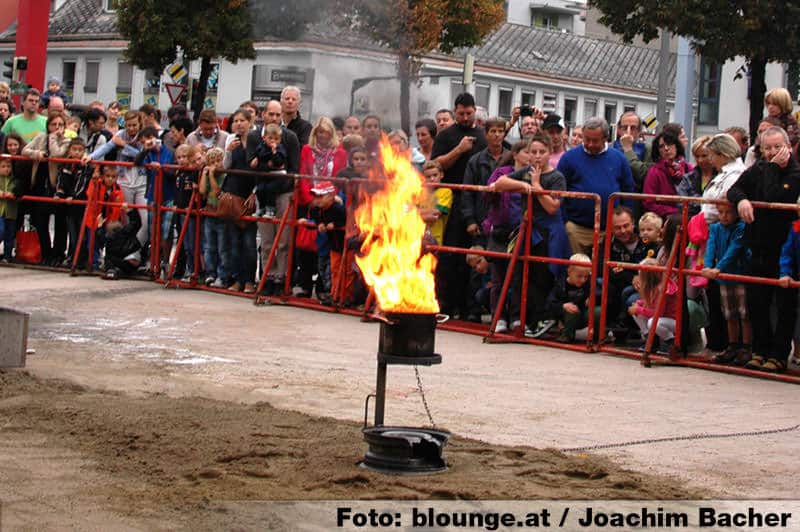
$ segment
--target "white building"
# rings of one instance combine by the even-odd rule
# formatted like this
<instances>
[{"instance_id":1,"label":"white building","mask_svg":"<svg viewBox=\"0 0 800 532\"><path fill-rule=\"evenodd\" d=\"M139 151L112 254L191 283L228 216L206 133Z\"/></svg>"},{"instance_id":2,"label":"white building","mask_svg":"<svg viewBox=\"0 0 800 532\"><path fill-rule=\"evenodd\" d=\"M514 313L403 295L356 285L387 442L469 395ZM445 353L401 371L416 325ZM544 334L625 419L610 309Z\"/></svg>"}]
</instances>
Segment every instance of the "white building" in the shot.
<instances>
[{"instance_id":1,"label":"white building","mask_svg":"<svg viewBox=\"0 0 800 532\"><path fill-rule=\"evenodd\" d=\"M625 110L634 110L642 116L655 115L658 60L658 50L648 47L624 45L616 40L584 37L585 5L564 0L509 1L508 20L475 50L475 94L478 104L486 107L491 115L510 116L512 107L527 103L561 114L568 123L579 123L592 115L604 115L612 124ZM207 103L223 115L232 112L241 102L252 99L261 102L279 95L281 88L289 83L300 87L303 94L303 115L312 119L320 115L377 114L383 117L385 128L399 125L399 85L396 79L379 79L361 84L365 78L393 78L397 62L392 53L361 36L320 25L310 28L298 42L260 41L255 44L257 58L233 64L219 61ZM107 8L114 5L106 0L64 0L52 13L46 74L60 77L77 102L121 100L134 108L149 101L165 111L171 104L165 84L174 82L167 73L144 72L124 62L121 55L126 45L114 28L115 14ZM440 108L451 108L455 94L462 91L463 55L431 54L423 59L421 84L412 90L411 118L431 116ZM747 122L746 80L732 81L723 69L722 75L707 69L699 79L704 88L700 102L703 125L713 129ZM13 55L14 26L0 34L0 56L5 59ZM198 77L200 63L189 65L189 76ZM771 72L768 79L770 87L781 84ZM674 80L675 55L670 60L670 73ZM544 25L545 12L557 13Z\"/></svg>"}]
</instances>

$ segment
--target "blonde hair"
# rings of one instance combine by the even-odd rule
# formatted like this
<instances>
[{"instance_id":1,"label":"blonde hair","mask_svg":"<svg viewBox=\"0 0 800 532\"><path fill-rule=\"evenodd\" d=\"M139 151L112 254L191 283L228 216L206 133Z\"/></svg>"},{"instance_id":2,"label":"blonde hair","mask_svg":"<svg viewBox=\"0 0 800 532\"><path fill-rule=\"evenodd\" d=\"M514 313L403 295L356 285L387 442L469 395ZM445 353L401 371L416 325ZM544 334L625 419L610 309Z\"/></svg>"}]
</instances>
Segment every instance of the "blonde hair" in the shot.
<instances>
[{"instance_id":1,"label":"blonde hair","mask_svg":"<svg viewBox=\"0 0 800 532\"><path fill-rule=\"evenodd\" d=\"M638 222L639 226L652 224L656 226L660 229L663 225L663 221L662 217L657 214L653 212L645 212L640 218Z\"/></svg>"},{"instance_id":2,"label":"blonde hair","mask_svg":"<svg viewBox=\"0 0 800 532\"><path fill-rule=\"evenodd\" d=\"M213 161L220 162L224 159L225 154L224 150L218 147L213 147L206 152L206 165Z\"/></svg>"},{"instance_id":3,"label":"blonde hair","mask_svg":"<svg viewBox=\"0 0 800 532\"><path fill-rule=\"evenodd\" d=\"M783 114L791 112L793 108L793 102L790 93L784 88L776 88L769 91L765 96L764 100L765 104L773 104L779 106Z\"/></svg>"},{"instance_id":4,"label":"blonde hair","mask_svg":"<svg viewBox=\"0 0 800 532\"><path fill-rule=\"evenodd\" d=\"M0 89L5 89L9 94L10 95L11 90L9 84L5 82L1 81L0 82Z\"/></svg>"},{"instance_id":5,"label":"blonde hair","mask_svg":"<svg viewBox=\"0 0 800 532\"><path fill-rule=\"evenodd\" d=\"M652 270L639 270L638 275L640 282L640 286L639 293L647 304L654 304L659 287L663 277L663 272ZM659 262L653 258L646 258L638 264L648 266L660 266Z\"/></svg>"},{"instance_id":6,"label":"blonde hair","mask_svg":"<svg viewBox=\"0 0 800 532\"><path fill-rule=\"evenodd\" d=\"M390 132L386 137L390 140L395 137L400 139L409 147L409 142L407 134L403 130L399 129L395 129Z\"/></svg>"},{"instance_id":7,"label":"blonde hair","mask_svg":"<svg viewBox=\"0 0 800 532\"><path fill-rule=\"evenodd\" d=\"M276 136L282 139L282 130L280 126L276 124L266 124L264 131L265 136Z\"/></svg>"},{"instance_id":8,"label":"blonde hair","mask_svg":"<svg viewBox=\"0 0 800 532\"><path fill-rule=\"evenodd\" d=\"M362 136L357 134L350 134L345 136L344 136L341 142L341 145L344 150L348 152L352 149L358 147L362 147L366 144Z\"/></svg>"},{"instance_id":9,"label":"blonde hair","mask_svg":"<svg viewBox=\"0 0 800 532\"><path fill-rule=\"evenodd\" d=\"M434 160L429 160L424 163L422 170L423 174L426 170L432 169L436 169L442 174L444 173L441 165L438 161Z\"/></svg>"},{"instance_id":10,"label":"blonde hair","mask_svg":"<svg viewBox=\"0 0 800 532\"><path fill-rule=\"evenodd\" d=\"M578 262L585 263L585 265L579 265L573 264L569 265L568 269L591 269L591 259L586 255L582 253L577 253L570 256L569 260L572 262Z\"/></svg>"},{"instance_id":11,"label":"blonde hair","mask_svg":"<svg viewBox=\"0 0 800 532\"><path fill-rule=\"evenodd\" d=\"M317 121L310 134L309 144L312 148L317 146L317 135L320 130L327 131L331 136L331 146L335 148L339 143L339 139L334 125L330 118L322 116Z\"/></svg>"},{"instance_id":12,"label":"blonde hair","mask_svg":"<svg viewBox=\"0 0 800 532\"><path fill-rule=\"evenodd\" d=\"M700 137L694 141L691 147L691 152L696 158L697 152L701 149L706 148L706 144L713 138L709 135L705 135Z\"/></svg>"},{"instance_id":13,"label":"blonde hair","mask_svg":"<svg viewBox=\"0 0 800 532\"><path fill-rule=\"evenodd\" d=\"M470 267L474 267L481 258L485 258L482 255L474 253L467 253L466 256L466 262ZM473 245L468 249L476 251L483 251L486 249L480 245Z\"/></svg>"},{"instance_id":14,"label":"blonde hair","mask_svg":"<svg viewBox=\"0 0 800 532\"><path fill-rule=\"evenodd\" d=\"M175 154L176 158L179 156L185 156L190 159L194 156L196 151L194 147L188 144L180 144L175 150Z\"/></svg>"}]
</instances>

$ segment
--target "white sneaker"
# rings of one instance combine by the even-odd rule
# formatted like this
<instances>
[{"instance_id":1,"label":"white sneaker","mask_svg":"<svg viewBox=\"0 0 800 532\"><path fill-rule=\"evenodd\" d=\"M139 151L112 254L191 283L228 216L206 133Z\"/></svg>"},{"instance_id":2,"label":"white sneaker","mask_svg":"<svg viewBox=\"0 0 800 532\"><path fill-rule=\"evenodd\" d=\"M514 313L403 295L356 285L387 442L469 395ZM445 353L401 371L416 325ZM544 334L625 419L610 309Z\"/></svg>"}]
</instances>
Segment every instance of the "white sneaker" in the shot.
<instances>
[{"instance_id":1,"label":"white sneaker","mask_svg":"<svg viewBox=\"0 0 800 532\"><path fill-rule=\"evenodd\" d=\"M216 279L212 276L209 276L208 278L207 276L204 282L205 286L212 286L214 282L215 284Z\"/></svg>"},{"instance_id":2,"label":"white sneaker","mask_svg":"<svg viewBox=\"0 0 800 532\"><path fill-rule=\"evenodd\" d=\"M187 272L182 278L181 281L185 283L187 283L191 282L192 277L192 273L191 272Z\"/></svg>"},{"instance_id":3,"label":"white sneaker","mask_svg":"<svg viewBox=\"0 0 800 532\"><path fill-rule=\"evenodd\" d=\"M497 323L494 330L495 333L503 333L508 332L508 325L506 320L499 319Z\"/></svg>"},{"instance_id":4,"label":"white sneaker","mask_svg":"<svg viewBox=\"0 0 800 532\"><path fill-rule=\"evenodd\" d=\"M211 285L212 287L217 288L225 288L225 284L223 280L221 278L217 278Z\"/></svg>"},{"instance_id":5,"label":"white sneaker","mask_svg":"<svg viewBox=\"0 0 800 532\"><path fill-rule=\"evenodd\" d=\"M532 331L529 328L524 335L534 338L539 338L552 328L556 324L556 320L543 320L538 322L536 329ZM530 331L530 335L529 336L528 331Z\"/></svg>"},{"instance_id":6,"label":"white sneaker","mask_svg":"<svg viewBox=\"0 0 800 532\"><path fill-rule=\"evenodd\" d=\"M511 330L517 329L521 324L520 320L514 320L511 324Z\"/></svg>"}]
</instances>

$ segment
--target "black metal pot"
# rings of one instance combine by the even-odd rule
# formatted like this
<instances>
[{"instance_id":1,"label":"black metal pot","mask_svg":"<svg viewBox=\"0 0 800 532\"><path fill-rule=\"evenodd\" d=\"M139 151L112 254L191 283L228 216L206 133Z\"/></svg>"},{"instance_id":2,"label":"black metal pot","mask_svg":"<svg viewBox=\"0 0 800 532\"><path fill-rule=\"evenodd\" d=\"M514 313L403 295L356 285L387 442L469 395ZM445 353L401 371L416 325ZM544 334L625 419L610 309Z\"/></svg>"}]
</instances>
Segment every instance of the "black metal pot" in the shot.
<instances>
[{"instance_id":1,"label":"black metal pot","mask_svg":"<svg viewBox=\"0 0 800 532\"><path fill-rule=\"evenodd\" d=\"M379 344L379 360L387 363L400 364L417 364L426 365L437 364L441 362L441 356L434 353L435 346L436 314L388 313L385 321L381 321Z\"/></svg>"}]
</instances>

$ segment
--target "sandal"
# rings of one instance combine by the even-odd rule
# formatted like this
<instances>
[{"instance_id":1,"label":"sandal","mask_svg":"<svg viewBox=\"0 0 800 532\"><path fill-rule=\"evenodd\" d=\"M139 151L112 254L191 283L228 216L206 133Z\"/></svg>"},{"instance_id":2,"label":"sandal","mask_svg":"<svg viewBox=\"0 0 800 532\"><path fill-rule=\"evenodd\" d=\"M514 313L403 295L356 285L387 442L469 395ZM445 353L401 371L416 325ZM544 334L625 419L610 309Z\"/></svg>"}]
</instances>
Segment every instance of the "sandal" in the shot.
<instances>
[{"instance_id":1,"label":"sandal","mask_svg":"<svg viewBox=\"0 0 800 532\"><path fill-rule=\"evenodd\" d=\"M755 370L761 369L764 362L764 357L760 355L754 355L751 360L746 363L744 367L750 369L757 369Z\"/></svg>"},{"instance_id":2,"label":"sandal","mask_svg":"<svg viewBox=\"0 0 800 532\"><path fill-rule=\"evenodd\" d=\"M785 371L786 367L785 363L777 359L771 358L761 365L761 370L770 373L780 373Z\"/></svg>"}]
</instances>

